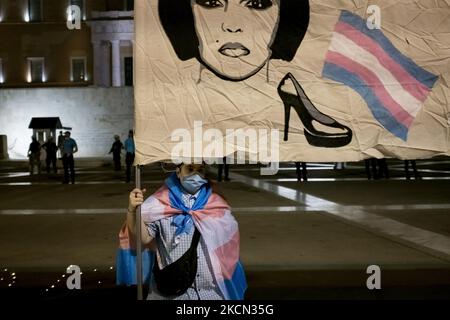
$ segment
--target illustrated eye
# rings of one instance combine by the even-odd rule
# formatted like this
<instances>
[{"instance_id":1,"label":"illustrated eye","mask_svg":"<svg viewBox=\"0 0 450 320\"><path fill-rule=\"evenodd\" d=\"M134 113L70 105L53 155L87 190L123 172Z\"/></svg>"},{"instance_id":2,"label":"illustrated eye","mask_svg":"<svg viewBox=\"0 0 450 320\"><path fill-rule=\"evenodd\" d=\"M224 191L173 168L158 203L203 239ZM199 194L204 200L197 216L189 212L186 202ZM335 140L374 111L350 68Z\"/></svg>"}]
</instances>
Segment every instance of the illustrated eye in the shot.
<instances>
[{"instance_id":1,"label":"illustrated eye","mask_svg":"<svg viewBox=\"0 0 450 320\"><path fill-rule=\"evenodd\" d=\"M273 1L271 0L245 0L241 2L244 2L246 7L249 8L257 10L264 10L269 8L273 5Z\"/></svg>"},{"instance_id":2,"label":"illustrated eye","mask_svg":"<svg viewBox=\"0 0 450 320\"><path fill-rule=\"evenodd\" d=\"M221 0L196 0L196 3L201 6L207 8L211 8L224 7L224 5Z\"/></svg>"}]
</instances>

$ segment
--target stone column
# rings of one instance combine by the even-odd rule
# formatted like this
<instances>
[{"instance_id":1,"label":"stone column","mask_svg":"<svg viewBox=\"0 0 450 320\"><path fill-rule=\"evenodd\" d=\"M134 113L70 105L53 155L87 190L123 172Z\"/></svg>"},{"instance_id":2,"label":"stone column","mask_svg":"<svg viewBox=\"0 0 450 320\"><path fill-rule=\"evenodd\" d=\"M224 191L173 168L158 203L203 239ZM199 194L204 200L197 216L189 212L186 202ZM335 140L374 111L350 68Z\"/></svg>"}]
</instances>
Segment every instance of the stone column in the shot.
<instances>
[{"instance_id":1,"label":"stone column","mask_svg":"<svg viewBox=\"0 0 450 320\"><path fill-rule=\"evenodd\" d=\"M120 87L121 85L121 68L120 47L120 40L111 40L112 63L112 86L115 87Z\"/></svg>"},{"instance_id":2,"label":"stone column","mask_svg":"<svg viewBox=\"0 0 450 320\"><path fill-rule=\"evenodd\" d=\"M94 62L93 73L93 81L95 86L101 86L103 85L102 81L102 77L103 71L102 73L103 60L102 58L103 54L101 45L101 41L94 41L92 42L93 48L93 58Z\"/></svg>"},{"instance_id":3,"label":"stone column","mask_svg":"<svg viewBox=\"0 0 450 320\"><path fill-rule=\"evenodd\" d=\"M101 83L102 81L102 86L106 87L110 87L112 82L111 75L111 46L109 42L104 42L101 48L102 48L102 78Z\"/></svg>"}]
</instances>

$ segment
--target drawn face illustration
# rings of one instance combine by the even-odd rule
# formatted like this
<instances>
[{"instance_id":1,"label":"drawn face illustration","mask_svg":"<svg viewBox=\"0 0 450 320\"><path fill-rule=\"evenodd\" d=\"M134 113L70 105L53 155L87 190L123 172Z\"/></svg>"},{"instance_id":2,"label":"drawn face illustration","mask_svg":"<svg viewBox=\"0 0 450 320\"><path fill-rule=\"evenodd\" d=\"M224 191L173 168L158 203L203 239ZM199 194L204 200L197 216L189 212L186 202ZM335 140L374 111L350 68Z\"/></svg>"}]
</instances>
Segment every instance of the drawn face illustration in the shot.
<instances>
[{"instance_id":1,"label":"drawn face illustration","mask_svg":"<svg viewBox=\"0 0 450 320\"><path fill-rule=\"evenodd\" d=\"M190 0L194 16L196 33L199 40L199 51L202 62L218 75L226 79L237 81L247 79L255 74L264 67L271 55L271 46L278 28L280 10L279 5L279 0Z\"/></svg>"}]
</instances>

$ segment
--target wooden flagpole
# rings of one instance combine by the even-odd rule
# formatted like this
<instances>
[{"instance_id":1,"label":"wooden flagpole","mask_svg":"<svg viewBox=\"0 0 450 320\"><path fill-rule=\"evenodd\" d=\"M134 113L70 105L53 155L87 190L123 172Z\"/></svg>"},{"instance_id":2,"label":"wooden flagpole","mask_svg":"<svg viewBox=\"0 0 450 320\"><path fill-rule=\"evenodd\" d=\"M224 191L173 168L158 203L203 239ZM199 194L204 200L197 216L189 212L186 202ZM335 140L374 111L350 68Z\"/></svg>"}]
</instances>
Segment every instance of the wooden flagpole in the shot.
<instances>
[{"instance_id":1,"label":"wooden flagpole","mask_svg":"<svg viewBox=\"0 0 450 320\"><path fill-rule=\"evenodd\" d=\"M143 300L143 290L142 267L142 239L141 228L142 224L141 207L140 205L137 209L136 214L136 247L137 263L136 267L137 281L137 296L138 300ZM141 166L137 165L135 172L135 178L136 188L141 189Z\"/></svg>"}]
</instances>

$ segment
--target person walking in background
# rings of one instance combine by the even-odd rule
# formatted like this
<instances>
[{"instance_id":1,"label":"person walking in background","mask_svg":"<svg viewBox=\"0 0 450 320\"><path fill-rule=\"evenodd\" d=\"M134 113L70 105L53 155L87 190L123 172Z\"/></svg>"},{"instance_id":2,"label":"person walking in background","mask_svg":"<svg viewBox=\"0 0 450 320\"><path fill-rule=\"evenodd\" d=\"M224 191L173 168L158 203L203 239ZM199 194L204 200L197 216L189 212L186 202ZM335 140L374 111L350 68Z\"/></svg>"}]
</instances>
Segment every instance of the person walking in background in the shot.
<instances>
[{"instance_id":1,"label":"person walking in background","mask_svg":"<svg viewBox=\"0 0 450 320\"><path fill-rule=\"evenodd\" d=\"M50 171L50 165L52 165L54 173L56 174L57 173L56 160L57 156L56 156L58 148L56 144L54 142L52 137L49 137L46 143L42 145L42 147L46 152L46 170L49 175Z\"/></svg>"},{"instance_id":2,"label":"person walking in background","mask_svg":"<svg viewBox=\"0 0 450 320\"><path fill-rule=\"evenodd\" d=\"M226 157L223 157L222 162L223 163L219 163L218 168L218 182L221 182L222 180L223 172L224 174L224 180L226 181L230 181L229 176L229 164L227 164L226 159L227 161Z\"/></svg>"},{"instance_id":3,"label":"person walking in background","mask_svg":"<svg viewBox=\"0 0 450 320\"><path fill-rule=\"evenodd\" d=\"M370 159L366 159L365 162L365 168L368 180L372 180L372 179L376 180L383 179L390 179L390 175L386 159L380 159L372 158Z\"/></svg>"},{"instance_id":4,"label":"person walking in background","mask_svg":"<svg viewBox=\"0 0 450 320\"><path fill-rule=\"evenodd\" d=\"M121 150L123 149L123 145L121 141L120 142L120 137L117 135L115 135L114 138L115 140L109 152L109 154L113 153L113 157L114 167L116 171L120 171L121 169Z\"/></svg>"},{"instance_id":5,"label":"person walking in background","mask_svg":"<svg viewBox=\"0 0 450 320\"><path fill-rule=\"evenodd\" d=\"M413 170L415 180L420 180L421 178L420 174L418 172L415 160L406 160L404 161L404 165L405 175L407 180L410 180L411 178L409 170L409 165L410 163Z\"/></svg>"},{"instance_id":6,"label":"person walking in background","mask_svg":"<svg viewBox=\"0 0 450 320\"><path fill-rule=\"evenodd\" d=\"M41 145L34 136L30 139L32 139L32 141L29 146L28 153L29 161L30 175L34 175L34 168L36 165L38 170L37 170L39 175L41 172L41 164L40 157Z\"/></svg>"},{"instance_id":7,"label":"person walking in background","mask_svg":"<svg viewBox=\"0 0 450 320\"><path fill-rule=\"evenodd\" d=\"M390 177L387 161L384 157L383 159L379 159L377 160L378 170L378 178L381 179L389 179Z\"/></svg>"},{"instance_id":8,"label":"person walking in background","mask_svg":"<svg viewBox=\"0 0 450 320\"><path fill-rule=\"evenodd\" d=\"M342 170L346 169L346 162L335 162L334 165L333 169L336 170Z\"/></svg>"},{"instance_id":9,"label":"person walking in background","mask_svg":"<svg viewBox=\"0 0 450 320\"><path fill-rule=\"evenodd\" d=\"M133 130L129 130L129 134L127 139L126 139L124 143L126 155L125 159L126 165L126 181L127 183L131 181L131 166L133 165L135 156L135 146L133 134Z\"/></svg>"},{"instance_id":10,"label":"person walking in background","mask_svg":"<svg viewBox=\"0 0 450 320\"><path fill-rule=\"evenodd\" d=\"M305 162L295 162L297 178L299 182L303 180L304 182L308 181L307 174L307 166Z\"/></svg>"},{"instance_id":11,"label":"person walking in background","mask_svg":"<svg viewBox=\"0 0 450 320\"><path fill-rule=\"evenodd\" d=\"M366 173L368 180L373 180L371 179L377 180L378 178L377 166L377 162L376 159L372 158L370 159L366 159L365 162L365 167Z\"/></svg>"},{"instance_id":12,"label":"person walking in background","mask_svg":"<svg viewBox=\"0 0 450 320\"><path fill-rule=\"evenodd\" d=\"M71 138L71 133L68 131L66 131L64 136L65 136L63 147L62 156L64 171L64 178L63 183L68 185L69 181L69 169L70 171L70 178L73 185L75 182L74 158L73 155L78 152L78 148L75 140Z\"/></svg>"},{"instance_id":13,"label":"person walking in background","mask_svg":"<svg viewBox=\"0 0 450 320\"><path fill-rule=\"evenodd\" d=\"M65 138L63 134L63 130L62 132L61 130L57 140L57 145L59 152L59 159L62 159L64 146L64 142Z\"/></svg>"}]
</instances>

